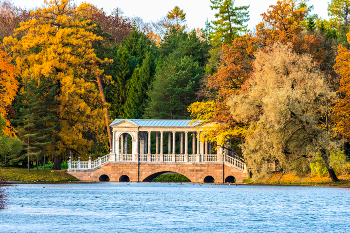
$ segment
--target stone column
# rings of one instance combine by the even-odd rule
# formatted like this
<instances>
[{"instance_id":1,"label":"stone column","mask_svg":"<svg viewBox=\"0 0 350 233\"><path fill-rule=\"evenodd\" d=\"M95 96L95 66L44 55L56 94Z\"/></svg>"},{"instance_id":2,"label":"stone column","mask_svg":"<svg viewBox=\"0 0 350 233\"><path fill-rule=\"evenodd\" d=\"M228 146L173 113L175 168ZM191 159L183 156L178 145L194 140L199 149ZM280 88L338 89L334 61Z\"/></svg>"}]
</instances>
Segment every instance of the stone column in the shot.
<instances>
[{"instance_id":1,"label":"stone column","mask_svg":"<svg viewBox=\"0 0 350 233\"><path fill-rule=\"evenodd\" d=\"M151 154L151 131L148 131L148 154Z\"/></svg>"},{"instance_id":2,"label":"stone column","mask_svg":"<svg viewBox=\"0 0 350 233\"><path fill-rule=\"evenodd\" d=\"M172 154L175 154L176 145L175 142L176 137L174 136L176 136L176 132L173 131L172 134L173 132L173 136L172 140L173 138L173 143Z\"/></svg>"},{"instance_id":3,"label":"stone column","mask_svg":"<svg viewBox=\"0 0 350 233\"><path fill-rule=\"evenodd\" d=\"M132 161L137 162L138 162L139 158L139 152L138 148L139 140L139 134L138 132L134 132L133 134L134 136L134 140L132 142L132 154L133 158Z\"/></svg>"},{"instance_id":4,"label":"stone column","mask_svg":"<svg viewBox=\"0 0 350 233\"><path fill-rule=\"evenodd\" d=\"M180 154L183 154L183 133L180 133Z\"/></svg>"},{"instance_id":5,"label":"stone column","mask_svg":"<svg viewBox=\"0 0 350 233\"><path fill-rule=\"evenodd\" d=\"M88 169L91 169L91 157L89 157L88 165ZM114 138L114 137L113 136L113 138Z\"/></svg>"},{"instance_id":6,"label":"stone column","mask_svg":"<svg viewBox=\"0 0 350 233\"><path fill-rule=\"evenodd\" d=\"M195 132L192 132L192 154L196 154L196 146L195 148L196 141Z\"/></svg>"},{"instance_id":7,"label":"stone column","mask_svg":"<svg viewBox=\"0 0 350 233\"><path fill-rule=\"evenodd\" d=\"M184 162L188 162L188 132L185 132L185 151Z\"/></svg>"},{"instance_id":8,"label":"stone column","mask_svg":"<svg viewBox=\"0 0 350 233\"><path fill-rule=\"evenodd\" d=\"M130 135L126 134L124 136L124 154L128 154L128 136Z\"/></svg>"},{"instance_id":9,"label":"stone column","mask_svg":"<svg viewBox=\"0 0 350 233\"><path fill-rule=\"evenodd\" d=\"M200 154L200 143L199 136L200 138L199 130L197 133L197 154Z\"/></svg>"},{"instance_id":10,"label":"stone column","mask_svg":"<svg viewBox=\"0 0 350 233\"><path fill-rule=\"evenodd\" d=\"M125 154L124 151L124 133L122 133L119 139L121 142L121 149L120 147L121 154Z\"/></svg>"},{"instance_id":11,"label":"stone column","mask_svg":"<svg viewBox=\"0 0 350 233\"><path fill-rule=\"evenodd\" d=\"M160 160L162 163L164 159L163 158L163 131L161 131L160 134L161 134L160 143Z\"/></svg>"},{"instance_id":12,"label":"stone column","mask_svg":"<svg viewBox=\"0 0 350 233\"><path fill-rule=\"evenodd\" d=\"M120 156L119 145L120 138L119 136L116 140L116 137L114 141L115 149L115 155L116 153L115 157L116 155L115 161L119 161L120 160L119 157ZM118 132L113 133L115 134Z\"/></svg>"},{"instance_id":13,"label":"stone column","mask_svg":"<svg viewBox=\"0 0 350 233\"><path fill-rule=\"evenodd\" d=\"M160 143L160 154L163 155L163 131L161 131L160 134L161 134Z\"/></svg>"},{"instance_id":14,"label":"stone column","mask_svg":"<svg viewBox=\"0 0 350 233\"><path fill-rule=\"evenodd\" d=\"M168 132L168 154L171 154L171 132Z\"/></svg>"},{"instance_id":15,"label":"stone column","mask_svg":"<svg viewBox=\"0 0 350 233\"><path fill-rule=\"evenodd\" d=\"M159 154L159 132L156 132L156 154Z\"/></svg>"},{"instance_id":16,"label":"stone column","mask_svg":"<svg viewBox=\"0 0 350 233\"><path fill-rule=\"evenodd\" d=\"M188 132L185 132L185 153L187 156L188 152Z\"/></svg>"},{"instance_id":17,"label":"stone column","mask_svg":"<svg viewBox=\"0 0 350 233\"><path fill-rule=\"evenodd\" d=\"M218 147L217 150L217 162L223 162L224 161L223 159L223 155L222 151L223 153L223 148L222 147Z\"/></svg>"}]
</instances>

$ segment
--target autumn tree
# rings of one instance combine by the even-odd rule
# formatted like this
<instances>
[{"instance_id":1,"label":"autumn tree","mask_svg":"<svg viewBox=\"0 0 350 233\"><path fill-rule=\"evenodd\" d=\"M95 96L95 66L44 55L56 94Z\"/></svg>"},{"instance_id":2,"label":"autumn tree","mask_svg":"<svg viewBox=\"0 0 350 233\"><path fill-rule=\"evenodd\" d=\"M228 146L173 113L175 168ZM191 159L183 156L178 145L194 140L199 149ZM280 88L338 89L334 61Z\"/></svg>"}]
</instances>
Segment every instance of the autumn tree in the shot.
<instances>
[{"instance_id":1,"label":"autumn tree","mask_svg":"<svg viewBox=\"0 0 350 233\"><path fill-rule=\"evenodd\" d=\"M8 55L8 54L0 50L0 114L6 119L7 115L7 111L9 107L14 99L15 98L18 87L18 82L16 78L17 75L19 74L15 66L11 63L11 59ZM5 134L8 135L12 134L13 132L10 125L10 122L7 118L6 123L6 127L4 131Z\"/></svg>"},{"instance_id":2,"label":"autumn tree","mask_svg":"<svg viewBox=\"0 0 350 233\"><path fill-rule=\"evenodd\" d=\"M32 19L22 24L15 32L20 33L25 32L26 35L19 39L10 37L4 39L4 44L7 50L11 52L21 73L21 77L30 77L36 79L55 78L58 90L58 95L57 97L60 102L57 112L57 116L59 120L60 130L57 134L61 140L55 141L55 168L59 169L60 154L62 154L68 149L72 150L76 153L81 154L86 154L94 143L103 140L105 134L101 131L101 127L107 123L103 118L103 104L101 100L101 96L96 89L96 84L90 81L102 76L103 71L99 69L99 65L105 62L97 58L92 46L94 42L102 39L91 32L95 26L88 20L81 20L76 8L74 8L69 0L45 0L45 8L38 8L38 10L32 13ZM91 137L86 137L87 133Z\"/></svg>"},{"instance_id":3,"label":"autumn tree","mask_svg":"<svg viewBox=\"0 0 350 233\"><path fill-rule=\"evenodd\" d=\"M24 22L30 18L30 16L29 12L14 5L11 1L7 0L1 0L0 3L0 40L1 40L5 37L7 37L13 35L14 31L18 25L22 22ZM18 35L22 37L22 34Z\"/></svg>"},{"instance_id":4,"label":"autumn tree","mask_svg":"<svg viewBox=\"0 0 350 233\"><path fill-rule=\"evenodd\" d=\"M207 96L208 103L194 103L189 109L194 120L201 120L202 125L210 123L216 126L205 130L207 139L214 141L219 137L223 144L227 138L233 137L234 141L241 143L242 139L239 136L243 126L237 123L230 113L227 102L231 96L239 93L243 85L250 77L253 70L253 64L255 57L255 52L278 42L285 44L291 43L294 51L301 54L311 54L316 61L322 64L324 51L319 48L321 40L312 35L303 34L305 20L308 13L308 7L299 1L290 1L284 0L270 6L266 13L262 14L263 21L256 26L256 32L252 35L250 34L234 39L231 44L222 46L222 53L216 68L210 68L207 84L203 90ZM208 104L210 104L212 112L208 112ZM240 153L238 147L236 153ZM206 115L206 119L201 117ZM212 117L208 118L209 114Z\"/></svg>"},{"instance_id":5,"label":"autumn tree","mask_svg":"<svg viewBox=\"0 0 350 233\"><path fill-rule=\"evenodd\" d=\"M350 117L349 112L350 114L350 50L341 45L338 48L338 54L336 58L336 63L334 67L337 73L341 76L340 83L339 91L340 97L335 106L334 107L334 119L336 123L336 128L340 135L347 139L350 139L350 120L349 122ZM348 34L348 40L350 43L350 34Z\"/></svg>"},{"instance_id":6,"label":"autumn tree","mask_svg":"<svg viewBox=\"0 0 350 233\"><path fill-rule=\"evenodd\" d=\"M292 51L291 44L287 45L277 44L257 53L252 76L247 85L241 93L234 96L230 102L233 118L240 122L244 122L249 126L245 136L245 142L242 146L245 159L252 172L258 175L264 172L264 163L278 161L279 167L284 172L290 171L293 164L299 160L321 156L325 162L330 178L334 181L339 181L329 163L330 152L336 148L336 144L331 140L331 129L328 124L323 128L324 118L328 117L330 100L336 95L328 88L323 75L310 55L299 55Z\"/></svg>"}]
</instances>

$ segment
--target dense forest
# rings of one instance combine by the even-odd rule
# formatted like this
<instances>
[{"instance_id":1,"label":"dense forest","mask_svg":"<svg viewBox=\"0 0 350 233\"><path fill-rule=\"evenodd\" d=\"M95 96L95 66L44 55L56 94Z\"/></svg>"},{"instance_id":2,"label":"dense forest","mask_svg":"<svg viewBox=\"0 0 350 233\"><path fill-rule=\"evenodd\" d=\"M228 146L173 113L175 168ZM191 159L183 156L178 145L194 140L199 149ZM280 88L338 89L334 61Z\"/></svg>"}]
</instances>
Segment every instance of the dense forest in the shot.
<instances>
[{"instance_id":1,"label":"dense forest","mask_svg":"<svg viewBox=\"0 0 350 233\"><path fill-rule=\"evenodd\" d=\"M231 147L247 164L252 174L259 176L272 170L267 164L275 163L278 171L289 173L328 175L337 182L337 175L350 172L350 166L347 160L350 131L350 32L350 0L332 0L328 6L329 21L310 13L313 8L306 0L279 0L262 14L262 21L251 31L246 28L249 17L249 6L235 6L235 0L211 0L211 8L216 20L207 23L205 28L189 29L186 24L186 13L178 7L169 10L160 21L148 23L139 18L127 18L118 7L109 14L88 2L77 6L70 0L47 0L42 8L29 12L5 0L0 2L0 166L24 166L54 163L54 169L60 169L60 164L70 156L87 160L90 155L94 158L108 153L111 140L109 125L116 118L143 119L190 119L201 122L199 126L204 133L202 139L209 140L221 147L230 139Z\"/></svg>"}]
</instances>

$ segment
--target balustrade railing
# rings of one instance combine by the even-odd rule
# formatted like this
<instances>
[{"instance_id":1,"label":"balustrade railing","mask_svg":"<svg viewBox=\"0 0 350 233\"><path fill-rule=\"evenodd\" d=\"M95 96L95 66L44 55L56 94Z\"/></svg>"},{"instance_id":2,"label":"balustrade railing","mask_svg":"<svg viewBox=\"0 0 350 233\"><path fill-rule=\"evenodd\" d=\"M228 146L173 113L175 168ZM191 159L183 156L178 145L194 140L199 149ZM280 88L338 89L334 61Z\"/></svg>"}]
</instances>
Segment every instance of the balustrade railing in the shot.
<instances>
[{"instance_id":1,"label":"balustrade railing","mask_svg":"<svg viewBox=\"0 0 350 233\"><path fill-rule=\"evenodd\" d=\"M204 155L203 156L203 162L216 162L217 160L217 155L215 154L206 154Z\"/></svg>"},{"instance_id":2,"label":"balustrade railing","mask_svg":"<svg viewBox=\"0 0 350 233\"><path fill-rule=\"evenodd\" d=\"M134 159L131 158L133 158L132 154L120 154L119 159L119 161L123 161L130 162Z\"/></svg>"},{"instance_id":3,"label":"balustrade railing","mask_svg":"<svg viewBox=\"0 0 350 233\"><path fill-rule=\"evenodd\" d=\"M138 162L146 162L150 163L155 162L174 162L172 163L181 162L220 162L217 154L205 154L201 156L194 154L187 155L183 154L138 154ZM68 164L69 170L80 170L93 169L108 163L109 159L109 154L92 161L89 158L89 161L80 161L80 157L77 161L71 161L71 157ZM241 161L238 157L234 157L230 155L224 155L224 162L231 166L233 166L241 171L245 171L245 163ZM133 162L133 154L120 154L118 161L123 162ZM137 159L137 155L135 158Z\"/></svg>"},{"instance_id":4,"label":"balustrade railing","mask_svg":"<svg viewBox=\"0 0 350 233\"><path fill-rule=\"evenodd\" d=\"M81 170L92 169L105 164L109 161L109 154L102 157L97 157L99 158L91 162L91 158L90 156L89 161L80 161L80 157L79 156L78 161L71 161L71 157L69 158L68 167L69 170Z\"/></svg>"},{"instance_id":5,"label":"balustrade railing","mask_svg":"<svg viewBox=\"0 0 350 233\"><path fill-rule=\"evenodd\" d=\"M244 171L245 169L245 164L239 160L235 158L228 155L225 155L225 162L230 164L237 168L239 170Z\"/></svg>"}]
</instances>

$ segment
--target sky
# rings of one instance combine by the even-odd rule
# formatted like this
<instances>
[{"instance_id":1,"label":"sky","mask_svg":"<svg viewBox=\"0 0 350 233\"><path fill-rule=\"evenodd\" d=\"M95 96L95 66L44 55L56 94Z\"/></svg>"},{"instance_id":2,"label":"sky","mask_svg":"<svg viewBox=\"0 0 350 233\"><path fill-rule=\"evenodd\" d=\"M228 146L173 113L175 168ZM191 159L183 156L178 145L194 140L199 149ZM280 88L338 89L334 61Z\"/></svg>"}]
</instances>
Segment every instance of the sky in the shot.
<instances>
[{"instance_id":1,"label":"sky","mask_svg":"<svg viewBox=\"0 0 350 233\"><path fill-rule=\"evenodd\" d=\"M197 28L204 28L207 19L210 21L215 19L214 14L215 12L210 9L210 0L135 0L83 0L103 9L107 12L110 13L112 9L118 8L122 10L125 16L132 17L137 16L141 18L146 22L155 21L165 16L169 10L173 9L176 5L183 9L186 14L187 24L190 29ZM235 6L250 5L249 11L250 13L250 20L248 23L248 29L252 30L261 20L260 14L266 11L270 5L276 4L277 0L235 0ZM314 10L310 13L317 14L324 19L328 19L327 10L327 3L332 0L309 0L309 5L314 5ZM23 8L32 9L36 7L41 7L44 1L42 0L11 0L14 4ZM84 1L82 0L72 0L79 4Z\"/></svg>"}]
</instances>

